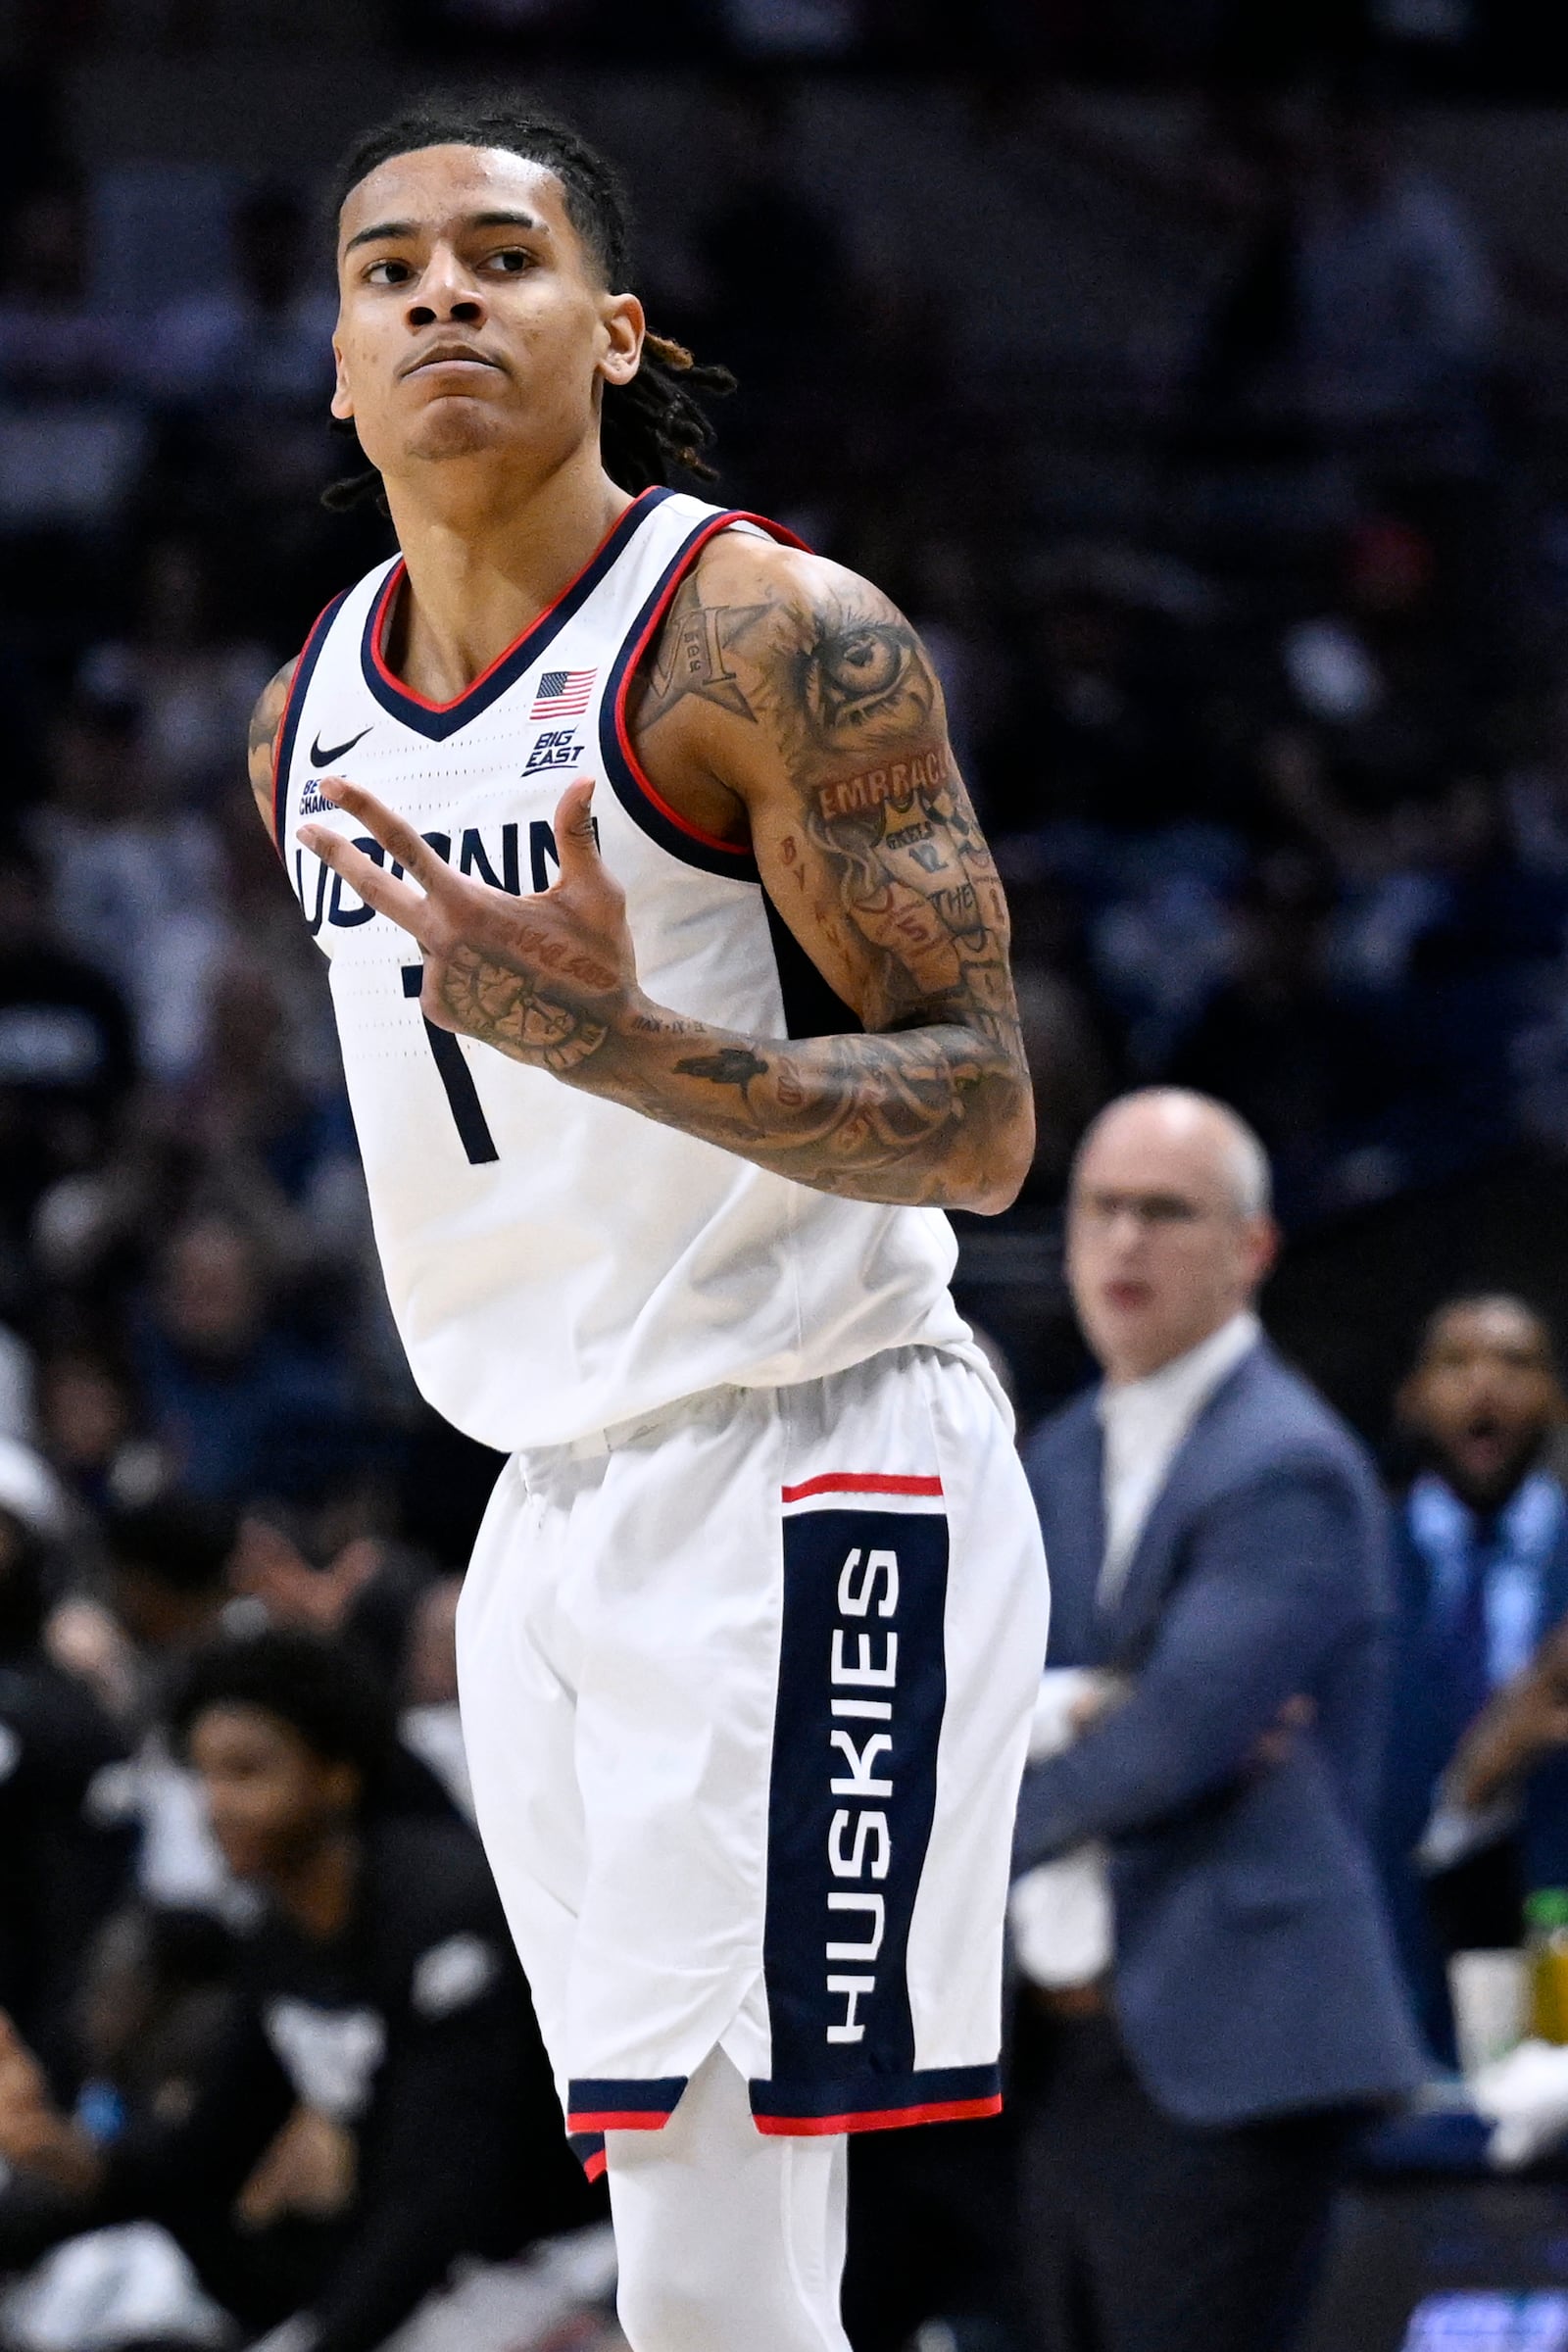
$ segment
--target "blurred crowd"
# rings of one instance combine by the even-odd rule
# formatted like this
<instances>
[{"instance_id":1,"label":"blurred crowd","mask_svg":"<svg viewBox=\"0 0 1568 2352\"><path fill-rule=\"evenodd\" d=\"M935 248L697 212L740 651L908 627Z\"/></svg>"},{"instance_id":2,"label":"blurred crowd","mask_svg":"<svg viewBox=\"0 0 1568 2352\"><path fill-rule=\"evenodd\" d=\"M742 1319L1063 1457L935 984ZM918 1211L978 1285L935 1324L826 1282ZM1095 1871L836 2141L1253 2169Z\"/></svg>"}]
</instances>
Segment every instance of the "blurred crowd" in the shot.
<instances>
[{"instance_id":1,"label":"blurred crowd","mask_svg":"<svg viewBox=\"0 0 1568 2352\"><path fill-rule=\"evenodd\" d=\"M267 2330L315 2298L325 2352L377 2344L461 2254L483 2266L595 2217L587 2189L549 2162L551 2099L467 1831L451 1640L454 1590L495 1465L436 1422L413 1392L382 1298L318 963L245 790L242 744L252 700L328 597L386 551L384 518L320 503L355 459L326 421L332 289L308 187L239 186L210 271L140 305L103 300L101 188L41 117L0 167L0 670L9 726L0 835L0 1839L11 1899L0 1922L0 1995L59 2197L91 2185L104 2213L177 2213L201 2274L163 2282L191 2327ZM1568 665L1551 431L1509 369L1500 272L1483 223L1410 158L1397 114L1365 92L1216 111L1170 195L1223 221L1228 264L1192 350L1165 385L1105 403L1153 490L1148 529L1049 526L1029 479L1036 385L979 367L937 297L881 278L799 153L788 99L750 82L712 96L722 187L648 302L656 322L740 378L721 420L722 498L776 514L898 597L933 649L960 752L1008 883L1042 1136L1018 1227L1054 1212L1085 1124L1122 1087L1169 1079L1235 1104L1268 1148L1288 1230L1481 1164L1519 1143L1568 1147ZM1544 1574L1564 1516L1551 1448L1562 1405L1543 1326L1430 1334L1401 1426L1426 1467L1407 1525L1412 1557L1463 1544L1454 1511L1514 1512L1499 1540ZM423 2130L447 2099L475 2111L474 2034L529 2127L450 2156L466 2210L430 2210ZM852 44L868 12L838 0L729 0L755 53ZM327 1999L343 2031L285 2069L257 2055L258 2017ZM588 2344L595 2294L536 2270L536 2339ZM989 2263L997 2225L931 2155L946 2240ZM1407 1962L1435 2050L1451 2050L1435 1947L1409 1917ZM65 2281L61 2335L35 2277L34 2303L0 2323L36 2349L89 2344ZM412 33L461 15L512 24L549 10L450 0L408 12ZM1508 1786L1556 1737L1545 1717L1506 1729ZM1 2258L16 2263L51 2222L6 2196ZM1518 1628L1475 1685L1475 1709L1531 1662ZM1446 1724L1406 1792L1422 1817L1458 1735ZM115 227L138 284L158 224ZM869 2352L904 2340L872 2295L860 2330ZM483 2268L452 2342L483 2346Z\"/></svg>"}]
</instances>

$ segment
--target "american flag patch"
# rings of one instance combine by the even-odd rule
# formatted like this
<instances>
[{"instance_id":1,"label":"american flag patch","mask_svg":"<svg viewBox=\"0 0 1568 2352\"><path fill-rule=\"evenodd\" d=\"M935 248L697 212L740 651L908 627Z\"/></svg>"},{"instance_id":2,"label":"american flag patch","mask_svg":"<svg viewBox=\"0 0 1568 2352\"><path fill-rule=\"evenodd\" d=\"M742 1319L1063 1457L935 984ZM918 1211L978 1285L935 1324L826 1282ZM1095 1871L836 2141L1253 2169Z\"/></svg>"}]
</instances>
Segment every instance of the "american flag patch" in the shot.
<instances>
[{"instance_id":1,"label":"american flag patch","mask_svg":"<svg viewBox=\"0 0 1568 2352\"><path fill-rule=\"evenodd\" d=\"M583 671L557 670L542 673L530 715L535 720L583 715L588 706L597 672L594 668Z\"/></svg>"}]
</instances>

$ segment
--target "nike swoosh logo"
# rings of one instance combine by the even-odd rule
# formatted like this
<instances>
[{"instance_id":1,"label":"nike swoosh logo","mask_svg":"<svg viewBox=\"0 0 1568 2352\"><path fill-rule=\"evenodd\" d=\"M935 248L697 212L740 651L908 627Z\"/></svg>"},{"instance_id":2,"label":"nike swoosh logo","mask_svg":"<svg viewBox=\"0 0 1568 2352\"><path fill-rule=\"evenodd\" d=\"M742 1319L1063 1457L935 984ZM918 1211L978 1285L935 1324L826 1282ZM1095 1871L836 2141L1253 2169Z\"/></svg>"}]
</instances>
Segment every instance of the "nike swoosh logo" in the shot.
<instances>
[{"instance_id":1,"label":"nike swoosh logo","mask_svg":"<svg viewBox=\"0 0 1568 2352\"><path fill-rule=\"evenodd\" d=\"M318 734L313 743L311 750L312 765L319 769L328 767L361 741L371 730L368 726L354 737L336 746L322 747Z\"/></svg>"}]
</instances>

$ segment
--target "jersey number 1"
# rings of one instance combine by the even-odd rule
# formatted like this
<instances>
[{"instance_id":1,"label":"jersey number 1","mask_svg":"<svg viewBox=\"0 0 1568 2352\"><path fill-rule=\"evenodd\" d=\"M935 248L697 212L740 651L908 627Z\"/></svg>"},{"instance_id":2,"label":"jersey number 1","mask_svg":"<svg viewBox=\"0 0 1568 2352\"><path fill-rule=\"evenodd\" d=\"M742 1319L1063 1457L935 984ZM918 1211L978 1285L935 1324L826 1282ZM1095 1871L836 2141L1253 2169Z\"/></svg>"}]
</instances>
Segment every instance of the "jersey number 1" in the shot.
<instances>
[{"instance_id":1,"label":"jersey number 1","mask_svg":"<svg viewBox=\"0 0 1568 2352\"><path fill-rule=\"evenodd\" d=\"M423 1023L430 1050L452 1112L459 1137L471 1165L498 1161L499 1154L482 1108L473 1079L456 1035L434 1025L426 1017ZM407 999L417 1000L421 994L424 974L422 964L402 967L404 994Z\"/></svg>"}]
</instances>

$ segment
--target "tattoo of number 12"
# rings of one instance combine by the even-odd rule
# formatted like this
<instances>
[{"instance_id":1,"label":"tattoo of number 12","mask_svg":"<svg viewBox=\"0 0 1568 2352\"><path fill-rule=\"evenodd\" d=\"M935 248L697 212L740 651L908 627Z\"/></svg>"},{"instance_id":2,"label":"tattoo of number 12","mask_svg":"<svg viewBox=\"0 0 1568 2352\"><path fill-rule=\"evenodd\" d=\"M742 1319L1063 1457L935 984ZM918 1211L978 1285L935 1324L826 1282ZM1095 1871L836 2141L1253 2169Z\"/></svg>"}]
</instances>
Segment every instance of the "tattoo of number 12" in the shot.
<instances>
[{"instance_id":1,"label":"tattoo of number 12","mask_svg":"<svg viewBox=\"0 0 1568 2352\"><path fill-rule=\"evenodd\" d=\"M423 1025L434 1062L450 1106L459 1137L470 1165L496 1162L500 1156L478 1097L477 1089L457 1036L433 1024L424 1016ZM422 963L402 967L403 991L407 999L417 1000L421 994L424 975Z\"/></svg>"}]
</instances>

